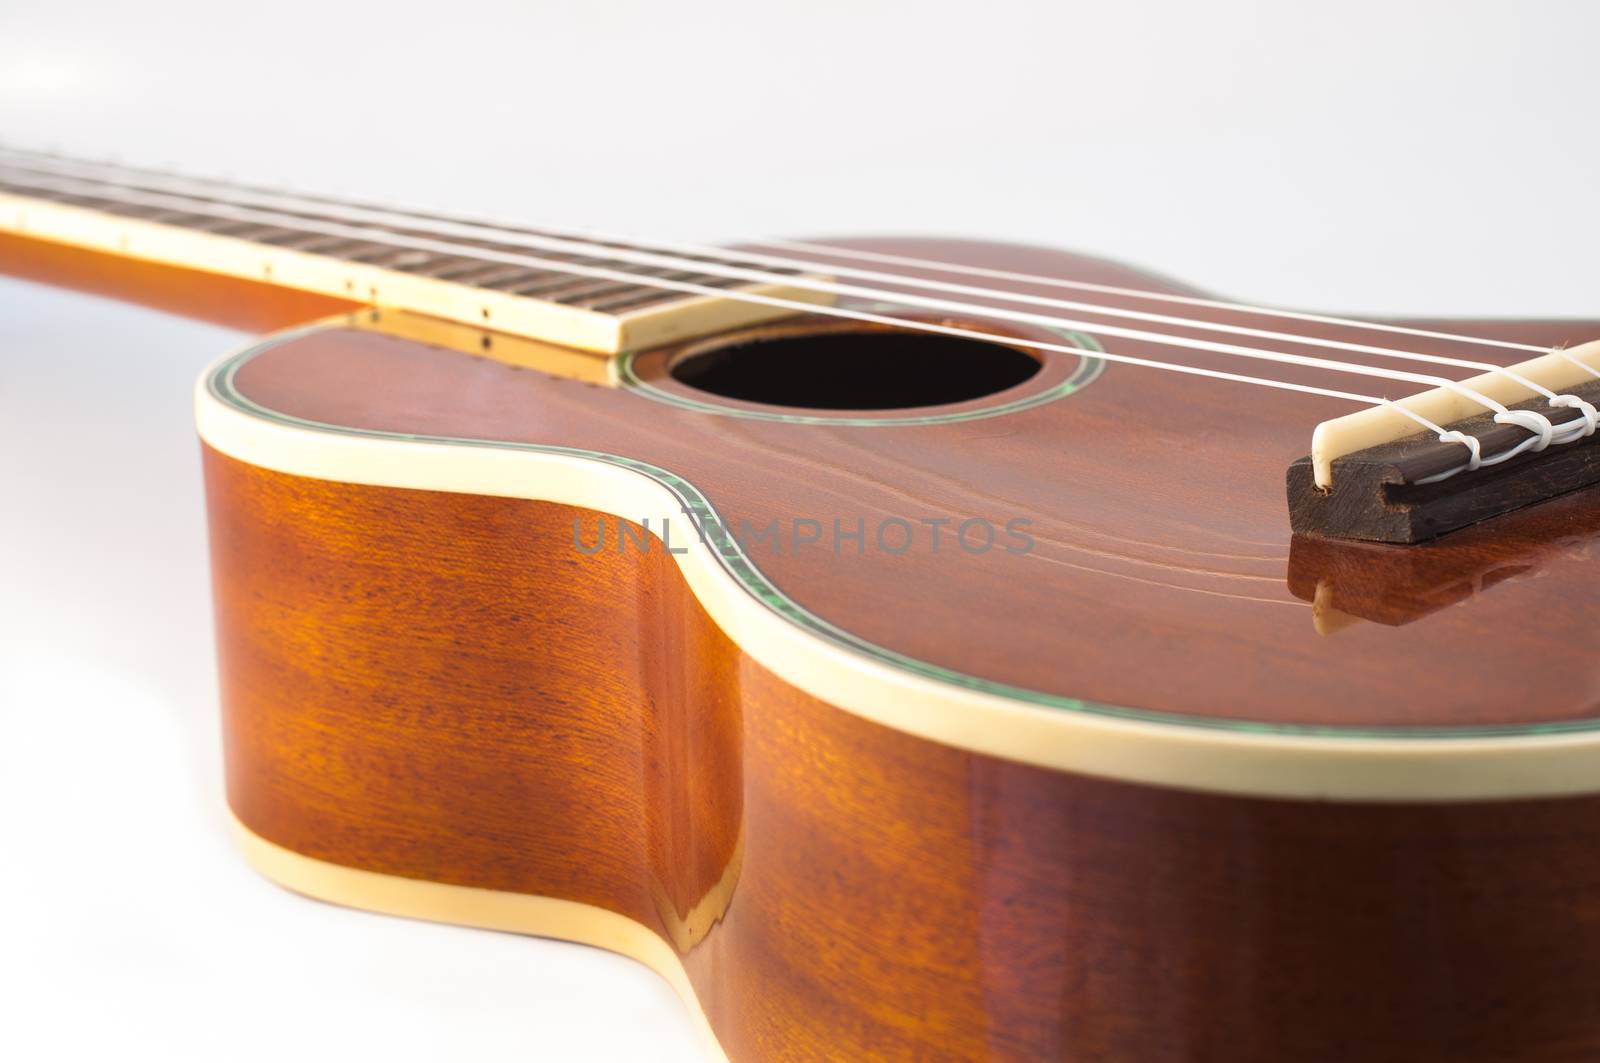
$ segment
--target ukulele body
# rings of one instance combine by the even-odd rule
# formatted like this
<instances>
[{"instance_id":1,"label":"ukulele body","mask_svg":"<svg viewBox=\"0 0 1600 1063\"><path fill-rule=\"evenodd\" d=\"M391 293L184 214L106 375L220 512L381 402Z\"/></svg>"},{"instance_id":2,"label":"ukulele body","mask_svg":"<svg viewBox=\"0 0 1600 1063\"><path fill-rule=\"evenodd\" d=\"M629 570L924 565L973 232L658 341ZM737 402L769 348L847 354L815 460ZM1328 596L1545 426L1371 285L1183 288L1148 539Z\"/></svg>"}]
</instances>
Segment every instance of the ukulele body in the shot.
<instances>
[{"instance_id":1,"label":"ukulele body","mask_svg":"<svg viewBox=\"0 0 1600 1063\"><path fill-rule=\"evenodd\" d=\"M1600 1054L1600 782L1592 769L1595 502L1580 491L1422 549L1289 541L1282 471L1338 403L1105 364L1085 336L978 321L984 328L1080 351L1033 351L1039 372L998 394L914 410L793 408L702 394L671 375L690 348L642 352L610 387L498 358L493 343L472 353L336 322L274 337L214 368L198 390L216 594L230 804L250 859L289 888L357 907L584 941L639 958L671 980L731 1060L1556 1060ZM1095 259L998 245L880 240L855 246L1100 283L1188 291ZM1596 325L1470 322L1449 330L1554 343L1600 336ZM1170 349L1125 342L1121 352L1170 358Z\"/></svg>"}]
</instances>

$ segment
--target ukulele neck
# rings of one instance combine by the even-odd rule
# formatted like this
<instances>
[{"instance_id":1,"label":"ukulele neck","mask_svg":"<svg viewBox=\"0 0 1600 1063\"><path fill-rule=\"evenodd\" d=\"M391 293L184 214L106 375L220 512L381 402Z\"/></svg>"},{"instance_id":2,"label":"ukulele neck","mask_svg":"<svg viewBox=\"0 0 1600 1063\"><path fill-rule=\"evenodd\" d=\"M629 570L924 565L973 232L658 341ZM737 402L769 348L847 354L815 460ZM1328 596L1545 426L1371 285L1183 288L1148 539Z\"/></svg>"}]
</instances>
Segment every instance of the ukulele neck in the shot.
<instances>
[{"instance_id":1,"label":"ukulele neck","mask_svg":"<svg viewBox=\"0 0 1600 1063\"><path fill-rule=\"evenodd\" d=\"M502 241L441 236L436 217L384 213L382 222L358 205L294 197L292 208L249 189L207 184L184 185L179 178L120 176L114 181L73 172L59 159L0 153L0 232L87 249L97 253L208 272L458 322L557 345L607 355L690 339L796 314L794 305L828 302L827 294L774 282L757 284L686 270L647 269L597 256L532 251L509 230ZM708 266L727 264L706 256Z\"/></svg>"}]
</instances>

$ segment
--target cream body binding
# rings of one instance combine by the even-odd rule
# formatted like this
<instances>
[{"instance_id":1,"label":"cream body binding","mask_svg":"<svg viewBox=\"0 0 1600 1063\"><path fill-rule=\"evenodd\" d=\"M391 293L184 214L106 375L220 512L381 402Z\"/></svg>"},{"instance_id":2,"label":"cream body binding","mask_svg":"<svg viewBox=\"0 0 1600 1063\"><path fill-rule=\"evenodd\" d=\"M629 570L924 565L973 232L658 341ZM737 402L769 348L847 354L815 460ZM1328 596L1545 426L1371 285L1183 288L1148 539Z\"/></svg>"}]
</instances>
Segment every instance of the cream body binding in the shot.
<instances>
[{"instance_id":1,"label":"cream body binding","mask_svg":"<svg viewBox=\"0 0 1600 1063\"><path fill-rule=\"evenodd\" d=\"M727 1059L689 982L687 972L670 944L642 924L605 909L567 900L413 879L343 866L296 853L254 833L229 812L235 842L251 866L266 878L296 893L343 906L419 920L558 939L600 948L636 960L663 977L687 1006L705 1042L719 1061Z\"/></svg>"},{"instance_id":2,"label":"cream body binding","mask_svg":"<svg viewBox=\"0 0 1600 1063\"><path fill-rule=\"evenodd\" d=\"M776 613L735 580L708 545L692 538L685 553L673 553L689 588L716 623L752 657L786 682L832 706L909 734L970 751L1064 771L1129 782L1248 796L1352 801L1465 801L1600 792L1600 729L1570 733L1459 737L1339 736L1242 730L1135 719L1038 705L938 681L834 643ZM506 444L489 446L446 440L416 440L294 420L218 395L212 379L250 352L221 360L200 378L194 400L201 439L228 457L278 472L345 483L548 501L614 515L675 511L681 503L663 482L630 468L578 455Z\"/></svg>"}]
</instances>

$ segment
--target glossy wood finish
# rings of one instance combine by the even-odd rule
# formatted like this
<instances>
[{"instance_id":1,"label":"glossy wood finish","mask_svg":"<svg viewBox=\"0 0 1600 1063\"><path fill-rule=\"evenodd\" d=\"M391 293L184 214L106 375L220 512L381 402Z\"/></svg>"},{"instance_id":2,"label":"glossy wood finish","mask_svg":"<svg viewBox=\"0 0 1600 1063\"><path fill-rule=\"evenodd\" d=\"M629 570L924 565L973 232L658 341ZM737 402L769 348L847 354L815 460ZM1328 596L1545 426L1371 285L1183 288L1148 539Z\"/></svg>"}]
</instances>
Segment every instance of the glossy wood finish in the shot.
<instances>
[{"instance_id":1,"label":"glossy wood finish","mask_svg":"<svg viewBox=\"0 0 1600 1063\"><path fill-rule=\"evenodd\" d=\"M358 299L474 326L491 321L511 334L598 352L630 350L788 315L790 310L754 301L702 297L738 287L808 305L831 299L775 281L746 284L703 273L716 259L700 256L673 261L671 269L638 269L591 245L559 242L553 260L480 226L466 238L414 226L411 215L372 212L319 200L205 182L8 150L0 155L0 231L50 240L118 257L208 271L240 279L259 280L336 299Z\"/></svg>"},{"instance_id":2,"label":"glossy wood finish","mask_svg":"<svg viewBox=\"0 0 1600 1063\"><path fill-rule=\"evenodd\" d=\"M1575 562L1594 565L1600 538L1600 509L1588 495L1579 491L1462 531L1417 550L1397 549L1379 544L1297 535L1291 544L1288 583L1293 593L1309 603L1321 598L1324 606L1365 621L1392 626L1410 624L1486 593L1508 580L1542 577L1552 565Z\"/></svg>"},{"instance_id":3,"label":"glossy wood finish","mask_svg":"<svg viewBox=\"0 0 1600 1063\"><path fill-rule=\"evenodd\" d=\"M1600 482L1600 433L1540 451L1529 450L1466 474L1467 451L1458 444L1454 454L1429 433L1360 450L1334 460L1335 489L1326 492L1317 488L1310 456L1290 465L1286 481L1291 527L1298 533L1334 538L1395 543L1415 543L1435 540L1452 532ZM1481 455L1489 460L1526 445L1531 433L1519 425L1494 423L1494 414L1487 412L1451 426L1478 440ZM1600 399L1600 380L1562 390L1591 405ZM1551 425L1564 425L1582 419L1578 408L1551 410L1547 419ZM1549 404L1542 396L1510 407L1544 416ZM1448 474L1445 479L1429 483L1430 478Z\"/></svg>"},{"instance_id":4,"label":"glossy wood finish","mask_svg":"<svg viewBox=\"0 0 1600 1063\"><path fill-rule=\"evenodd\" d=\"M391 874L580 900L632 917L678 944L711 1023L732 1059L1272 1061L1579 1060L1600 1051L1600 798L1405 807L1239 799L1097 781L969 754L894 732L817 702L778 681L714 628L664 553L575 555L572 523L596 518L553 504L336 484L269 473L209 452L206 457L224 696L230 803L248 828L304 855ZM690 936L681 926L708 895L716 897L717 924Z\"/></svg>"},{"instance_id":5,"label":"glossy wood finish","mask_svg":"<svg viewBox=\"0 0 1600 1063\"><path fill-rule=\"evenodd\" d=\"M812 613L881 647L961 673L1053 696L1206 719L1339 728L1485 728L1584 722L1600 712L1600 673L1593 632L1600 571L1578 558L1551 561L1547 579L1506 581L1465 606L1399 629L1361 624L1324 635L1286 581L1291 534L1283 493L1283 470L1305 451L1313 425L1349 407L1333 400L1113 365L1073 395L1004 416L931 424L796 423L708 413L648 398L637 389L599 389L421 345L334 332L277 345L241 368L237 386L265 407L319 422L371 430L576 447L646 460L696 484L732 527L814 521L829 534L820 546L759 550L754 562L778 587ZM1000 246L906 242L878 246L1098 282L1161 284L1093 259ZM951 549L950 531L970 519L1027 521L1036 546L1027 553ZM1464 322L1456 330L1553 344L1600 336L1600 324ZM1041 374L1014 390L944 411L964 412L1039 394L1080 368L1079 356L1051 353ZM638 377L676 402L703 399L668 376L671 350L636 360ZM912 548L897 554L873 547L872 530L898 518L920 530ZM1154 357L1184 356L1237 371L1238 360L1122 341L1114 349ZM835 521L844 531L867 525L867 549L830 549ZM1518 352L1473 347L1472 356L1516 361ZM921 521L947 521L941 550ZM772 409L724 401L728 410L770 416ZM1427 350L1462 353L1461 345L1418 340ZM1351 380L1304 370L1303 380ZM1349 335L1332 326L1304 326L1329 335Z\"/></svg>"},{"instance_id":6,"label":"glossy wood finish","mask_svg":"<svg viewBox=\"0 0 1600 1063\"><path fill-rule=\"evenodd\" d=\"M662 552L575 551L572 521L591 535L601 516L541 502L349 485L282 475L207 453L231 807L250 830L297 853L390 875L583 901L640 921L678 948L714 1029L733 1059L1272 1061L1582 1060L1600 1055L1600 797L1407 805L1271 800L1199 794L1072 775L961 751L876 725L786 686L715 626ZM322 332L271 347L242 368L239 388L267 408L351 429L585 447L648 461L693 481L731 522L1029 518L1037 548L1025 554L865 550L754 551L760 569L809 611L878 645L996 682L1216 723L1446 729L1582 722L1595 717L1593 503L1584 492L1514 514L1419 554L1370 545L1348 554L1289 535L1281 472L1337 404L1112 368L1074 395L1003 416L917 425L807 424L706 412L667 374L674 351L651 352L634 369L667 398L601 388L371 333ZM1109 283L1167 284L1093 259L999 246L900 241L869 246ZM1595 324L1499 323L1449 326L1544 344L1600 337ZM1036 380L966 409L1037 395L1082 368L1076 355L1048 355ZM1173 349L1123 344L1125 352L1171 358Z\"/></svg>"},{"instance_id":7,"label":"glossy wood finish","mask_svg":"<svg viewBox=\"0 0 1600 1063\"><path fill-rule=\"evenodd\" d=\"M254 332L267 332L290 327L355 308L354 303L251 281L109 256L63 245L0 233L0 273L133 303L211 323Z\"/></svg>"}]
</instances>

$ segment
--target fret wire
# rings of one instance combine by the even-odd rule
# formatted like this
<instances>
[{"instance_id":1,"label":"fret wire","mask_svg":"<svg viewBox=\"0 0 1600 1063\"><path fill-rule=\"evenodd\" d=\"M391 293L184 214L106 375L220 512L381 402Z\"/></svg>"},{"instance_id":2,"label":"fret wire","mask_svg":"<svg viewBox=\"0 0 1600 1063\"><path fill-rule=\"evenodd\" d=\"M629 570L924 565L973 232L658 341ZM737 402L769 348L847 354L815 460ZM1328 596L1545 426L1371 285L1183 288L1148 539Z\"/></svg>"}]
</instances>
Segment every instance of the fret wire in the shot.
<instances>
[{"instance_id":1,"label":"fret wire","mask_svg":"<svg viewBox=\"0 0 1600 1063\"><path fill-rule=\"evenodd\" d=\"M619 291L638 288L640 282L620 282L602 279L596 279L569 289L564 289L553 295L545 296L551 301L567 305L577 305L580 301L594 297L608 295ZM695 280L696 274L682 272L677 274L661 271L642 275L652 279L681 280Z\"/></svg>"},{"instance_id":2,"label":"fret wire","mask_svg":"<svg viewBox=\"0 0 1600 1063\"><path fill-rule=\"evenodd\" d=\"M670 298L671 293L656 291L644 291L621 296L598 303L591 307L597 312L608 313L638 309ZM726 278L714 278L706 283L706 287L721 287L730 286L739 283Z\"/></svg>"},{"instance_id":3,"label":"fret wire","mask_svg":"<svg viewBox=\"0 0 1600 1063\"><path fill-rule=\"evenodd\" d=\"M999 270L792 241L766 241L765 245L866 261L888 263L1156 301L1388 333L1524 351L1544 352L1548 349L1534 345L1250 305L1219 300ZM0 147L0 158L21 156L25 165L55 173L88 171L94 174L142 175L144 182L168 187L198 185L277 200L290 199L340 208L407 216L413 219L537 236L540 230L409 209L398 210L314 195L277 193L263 187L169 174L134 167L82 162ZM996 290L838 265L830 262L811 262L740 249L710 248L680 244L644 244L630 238L597 233L565 233L548 228L545 233L623 248L669 250L762 263L770 267L781 264L934 290L986 296L1012 301L1090 310L1093 304L1076 304L1005 290ZM1284 335L1194 319L1181 322L1197 327L1282 338L1315 345L1341 346L1315 337ZM1093 312L1139 318L1139 312L1101 306ZM1393 357L1417 357L1411 353L1366 347L1367 352ZM1478 363L1474 368L1492 368L1488 363Z\"/></svg>"},{"instance_id":4,"label":"fret wire","mask_svg":"<svg viewBox=\"0 0 1600 1063\"><path fill-rule=\"evenodd\" d=\"M1271 351L1118 326L1031 314L978 305L954 304L903 293L843 286L823 286L823 290L838 290L845 293L880 299L908 306L967 312L1019 322L1067 328L1215 353L1268 360L1343 373L1374 376L1440 387L1454 383L1443 377ZM367 237L416 239L390 226L361 226L358 230ZM662 288L659 278L645 277L634 267L618 278L624 283L643 283ZM212 201L213 209L236 212L261 213L226 201ZM316 215L283 214L279 217L298 218L304 223L324 220ZM540 294L556 302L567 291L564 287ZM1415 355L1419 359L1454 364L1458 361ZM1483 363L1464 363L1473 368L1495 368ZM798 278L790 278L792 284L815 287ZM773 280L768 275L755 273L755 281ZM504 254L484 247L485 254ZM619 271L608 269L602 272L615 276ZM452 249L462 245L450 240Z\"/></svg>"},{"instance_id":5,"label":"fret wire","mask_svg":"<svg viewBox=\"0 0 1600 1063\"><path fill-rule=\"evenodd\" d=\"M692 283L655 280L646 285L702 296L711 296L881 325L1081 357L1084 349L1074 345L1048 342L831 305L824 305L735 289L725 291ZM1337 389L1153 359L1102 350L1094 355L1105 361L1351 401L1369 405L1383 405L1386 399ZM323 223L287 214L277 214L227 203L213 203L208 211L226 216L252 215L266 223L336 235L354 233L368 238L385 234L340 223ZM512 255L486 250L479 253L500 260L588 276L609 276L625 282L634 276L612 269L555 262L530 255ZM396 246L453 253L458 246L446 241L393 234L388 237ZM118 193L126 203L152 199L165 202L180 198L118 187ZM36 180L12 180L7 183L25 188L41 187ZM1270 352L1257 352L1256 356L1270 360L1280 360ZM1345 366L1346 371L1363 371L1355 367ZM1389 375L1384 371L1370 370L1376 375ZM1186 341L1171 339L1180 346Z\"/></svg>"},{"instance_id":6,"label":"fret wire","mask_svg":"<svg viewBox=\"0 0 1600 1063\"><path fill-rule=\"evenodd\" d=\"M360 257L350 260L362 264L385 269L400 269L429 262L438 257L427 253L406 249L387 248L384 252Z\"/></svg>"},{"instance_id":7,"label":"fret wire","mask_svg":"<svg viewBox=\"0 0 1600 1063\"><path fill-rule=\"evenodd\" d=\"M907 306L937 310L979 314L1048 327L1068 327L1120 338L1162 343L1173 343L1169 334L1097 322L1070 319L931 298L908 293L820 282L794 276L787 281L793 286L878 300L888 300ZM1267 332L1260 330L1090 306L1092 313L1157 319L1205 330L1230 332L1425 363L1486 371L1506 371L1492 363L1391 349L1319 338ZM616 251L621 261L636 265L685 266L682 259L645 252ZM1193 349L1246 356L1258 349L1210 341L1196 341L1185 344ZM734 275L753 283L770 283L776 278L770 273L731 266L720 275ZM1339 367L1354 364L1325 359L1311 359L1322 367L1345 372ZM547 251L553 238L529 236L524 241ZM1437 384L1445 382L1443 377L1412 374L1410 379ZM570 242L554 239L558 250L571 247ZM391 231L408 231L382 223L377 223ZM1380 375L1370 366L1371 375Z\"/></svg>"},{"instance_id":8,"label":"fret wire","mask_svg":"<svg viewBox=\"0 0 1600 1063\"><path fill-rule=\"evenodd\" d=\"M526 271L524 266L500 263L493 263L488 265L480 265L467 273L452 278L453 282L473 287L480 287L486 282L518 275Z\"/></svg>"},{"instance_id":9,"label":"fret wire","mask_svg":"<svg viewBox=\"0 0 1600 1063\"><path fill-rule=\"evenodd\" d=\"M557 279L565 280L565 276L555 273L548 269L529 269L525 279L510 278L481 286L486 290L513 296L536 297L540 288L548 285Z\"/></svg>"},{"instance_id":10,"label":"fret wire","mask_svg":"<svg viewBox=\"0 0 1600 1063\"><path fill-rule=\"evenodd\" d=\"M564 305L594 310L599 303L638 294L640 290L638 285L609 284L603 285L597 289L568 293L556 301ZM689 275L682 279L690 279Z\"/></svg>"}]
</instances>

